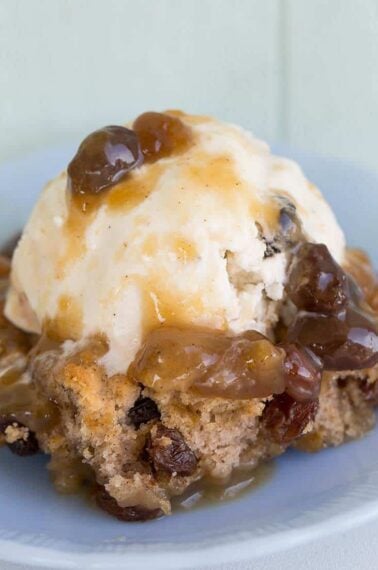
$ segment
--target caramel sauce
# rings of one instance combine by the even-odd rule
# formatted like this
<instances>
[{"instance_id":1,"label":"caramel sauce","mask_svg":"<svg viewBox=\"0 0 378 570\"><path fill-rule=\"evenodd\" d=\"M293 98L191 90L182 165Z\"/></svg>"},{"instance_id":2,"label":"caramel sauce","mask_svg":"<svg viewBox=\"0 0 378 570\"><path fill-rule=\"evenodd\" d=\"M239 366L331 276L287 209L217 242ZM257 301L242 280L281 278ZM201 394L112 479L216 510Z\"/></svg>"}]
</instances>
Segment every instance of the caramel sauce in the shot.
<instances>
[{"instance_id":1,"label":"caramel sauce","mask_svg":"<svg viewBox=\"0 0 378 570\"><path fill-rule=\"evenodd\" d=\"M172 499L172 507L174 512L185 511L240 499L245 495L251 493L270 481L274 473L275 467L273 461L260 464L252 470L245 468L235 469L229 479L225 481L217 480L210 478L204 478L193 484L181 495Z\"/></svg>"},{"instance_id":2,"label":"caramel sauce","mask_svg":"<svg viewBox=\"0 0 378 570\"><path fill-rule=\"evenodd\" d=\"M124 214L135 208L146 199L156 186L163 170L159 163L151 165L148 169L139 170L131 173L123 180L106 192L89 196L86 200L84 210L82 197L73 195L68 197L69 202L67 218L64 225L64 238L65 250L57 263L59 279L63 277L70 264L85 254L86 248L85 233L95 218L99 207L105 207L112 211Z\"/></svg>"},{"instance_id":3,"label":"caramel sauce","mask_svg":"<svg viewBox=\"0 0 378 570\"><path fill-rule=\"evenodd\" d=\"M285 354L283 350L275 346L261 334L252 331L236 336L228 336L219 332L196 329L183 329L167 327L153 330L129 370L129 376L137 382L139 381L158 392L194 390L204 396L244 399L265 397L284 390L284 377L283 364Z\"/></svg>"},{"instance_id":4,"label":"caramel sauce","mask_svg":"<svg viewBox=\"0 0 378 570\"><path fill-rule=\"evenodd\" d=\"M43 324L43 330L47 337L57 341L63 341L68 339L77 340L81 338L83 326L82 310L82 306L78 299L68 295L61 295L58 301L58 310L56 316L52 318L47 318Z\"/></svg>"},{"instance_id":5,"label":"caramel sauce","mask_svg":"<svg viewBox=\"0 0 378 570\"><path fill-rule=\"evenodd\" d=\"M214 187L217 189L223 189L227 192L235 190L235 187L241 186L241 182L235 171L231 158L226 155L215 155L203 153L198 155L198 161L194 160L188 166L188 177L194 181L196 185L205 188Z\"/></svg>"},{"instance_id":6,"label":"caramel sauce","mask_svg":"<svg viewBox=\"0 0 378 570\"><path fill-rule=\"evenodd\" d=\"M170 109L165 111L165 114L181 119L185 119L185 122L190 124L191 125L197 125L209 122L209 117L205 115L198 115L188 114L178 109Z\"/></svg>"},{"instance_id":7,"label":"caramel sauce","mask_svg":"<svg viewBox=\"0 0 378 570\"><path fill-rule=\"evenodd\" d=\"M217 199L222 201L227 209L232 210L239 208L242 215L245 215L245 209L249 207L249 212L252 219L259 220L268 228L273 232L277 227L279 222L280 208L279 202L275 200L263 201L254 193L249 184L247 184L240 178L235 169L233 161L228 155L220 155L208 154L204 152L193 153L193 159L182 167L183 171L182 176L183 180L187 180L188 185L202 189L206 192L212 192L216 194Z\"/></svg>"},{"instance_id":8,"label":"caramel sauce","mask_svg":"<svg viewBox=\"0 0 378 570\"><path fill-rule=\"evenodd\" d=\"M17 328L4 317L5 294L9 283L8 278L9 274L10 262L6 257L0 257L0 264L4 269L1 279L2 283L2 289L0 295L0 416L11 417L29 427L32 431L47 432L58 422L59 415L56 406L37 393L35 387L31 382L29 375L26 373L30 351L34 350L37 337L26 333ZM0 443L3 443L2 438L0 434Z\"/></svg>"},{"instance_id":9,"label":"caramel sauce","mask_svg":"<svg viewBox=\"0 0 378 570\"><path fill-rule=\"evenodd\" d=\"M162 158L168 157L184 153L192 145L192 131L176 116L162 113L150 112L146 112L138 117L133 124L133 128L139 140L144 158L146 162L154 162Z\"/></svg>"},{"instance_id":10,"label":"caramel sauce","mask_svg":"<svg viewBox=\"0 0 378 570\"><path fill-rule=\"evenodd\" d=\"M53 454L49 463L48 467L52 481L56 490L59 494L66 495L81 493L92 494L96 484L93 471L90 467L81 460L81 458L58 454Z\"/></svg>"},{"instance_id":11,"label":"caramel sauce","mask_svg":"<svg viewBox=\"0 0 378 570\"><path fill-rule=\"evenodd\" d=\"M105 205L111 211L125 213L136 207L145 200L156 187L159 179L164 170L161 164L155 163L146 168L131 173L127 178L112 189L102 198L101 204Z\"/></svg>"},{"instance_id":12,"label":"caramel sauce","mask_svg":"<svg viewBox=\"0 0 378 570\"><path fill-rule=\"evenodd\" d=\"M81 202L74 197L68 197L68 214L63 227L63 251L60 255L55 265L56 269L55 275L56 279L61 280L65 277L67 271L73 263L85 254L87 249L85 239L85 232L95 218L96 210L91 208L90 210L82 210ZM98 202L97 197L94 197L93 202Z\"/></svg>"},{"instance_id":13,"label":"caramel sauce","mask_svg":"<svg viewBox=\"0 0 378 570\"><path fill-rule=\"evenodd\" d=\"M196 292L188 293L185 298L174 292L169 290L163 276L156 272L151 274L148 279L142 277L139 281L142 290L143 316L142 328L144 336L148 335L152 331L162 325L167 326L185 326L186 323L195 321L205 314L206 309L203 298ZM219 316L219 329L224 323L224 316Z\"/></svg>"},{"instance_id":14,"label":"caramel sauce","mask_svg":"<svg viewBox=\"0 0 378 570\"><path fill-rule=\"evenodd\" d=\"M366 300L374 311L378 312L378 278L372 266L368 255L360 249L354 249L348 248L346 257L345 268L355 280L361 288Z\"/></svg>"},{"instance_id":15,"label":"caramel sauce","mask_svg":"<svg viewBox=\"0 0 378 570\"><path fill-rule=\"evenodd\" d=\"M193 242L190 242L180 236L175 236L172 241L173 250L176 254L178 260L182 261L184 263L188 263L194 261L198 258L198 252L196 246Z\"/></svg>"},{"instance_id":16,"label":"caramel sauce","mask_svg":"<svg viewBox=\"0 0 378 570\"><path fill-rule=\"evenodd\" d=\"M40 434L44 433L49 433L59 420L59 414L57 406L38 393L35 387L31 382L30 377L25 373L27 365L27 357L20 352L13 360L12 364L7 364L7 357L3 357L0 366L0 416L13 418L18 421L27 426L33 431Z\"/></svg>"},{"instance_id":17,"label":"caramel sauce","mask_svg":"<svg viewBox=\"0 0 378 570\"><path fill-rule=\"evenodd\" d=\"M15 380L14 378L11 385L6 388L0 387L0 416L12 417L24 424L28 426L31 430L40 434L44 433L49 434L53 427L55 427L59 421L59 412L57 407L54 403L44 399L41 395L37 393L33 385L25 382L20 376Z\"/></svg>"},{"instance_id":18,"label":"caramel sauce","mask_svg":"<svg viewBox=\"0 0 378 570\"><path fill-rule=\"evenodd\" d=\"M158 242L155 235L150 235L144 240L141 253L149 257L153 257L162 251L172 253L176 256L177 260L185 264L196 260L199 254L195 243L189 241L179 234L173 236L169 236L161 242Z\"/></svg>"},{"instance_id":19,"label":"caramel sauce","mask_svg":"<svg viewBox=\"0 0 378 570\"><path fill-rule=\"evenodd\" d=\"M148 257L153 257L157 254L161 247L156 238L154 235L150 235L144 240L141 251L142 251L142 254L147 256Z\"/></svg>"}]
</instances>

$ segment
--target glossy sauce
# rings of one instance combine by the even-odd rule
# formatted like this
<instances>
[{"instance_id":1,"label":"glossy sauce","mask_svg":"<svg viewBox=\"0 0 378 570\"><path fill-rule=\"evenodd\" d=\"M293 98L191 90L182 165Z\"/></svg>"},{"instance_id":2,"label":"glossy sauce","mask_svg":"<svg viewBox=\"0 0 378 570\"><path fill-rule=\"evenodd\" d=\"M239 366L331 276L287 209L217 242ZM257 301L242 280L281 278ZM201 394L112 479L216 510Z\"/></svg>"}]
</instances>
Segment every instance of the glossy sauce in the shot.
<instances>
[{"instance_id":1,"label":"glossy sauce","mask_svg":"<svg viewBox=\"0 0 378 570\"><path fill-rule=\"evenodd\" d=\"M185 511L208 506L215 503L226 502L241 498L246 494L254 491L270 481L275 471L275 466L273 461L259 464L252 472L250 469L236 469L228 480L223 482L209 478L203 478L198 482L193 484L181 495L172 499L172 505L173 511Z\"/></svg>"},{"instance_id":2,"label":"glossy sauce","mask_svg":"<svg viewBox=\"0 0 378 570\"><path fill-rule=\"evenodd\" d=\"M83 324L82 313L82 306L77 298L67 295L61 295L58 301L58 308L57 317L46 319L43 325L44 334L49 338L55 341L60 342L68 339L73 340L79 340L82 335Z\"/></svg>"},{"instance_id":3,"label":"glossy sauce","mask_svg":"<svg viewBox=\"0 0 378 570\"><path fill-rule=\"evenodd\" d=\"M45 432L47 435L58 423L60 417L58 407L52 402L43 399L30 382L27 382L19 375L16 379L14 375L11 383L6 388L4 385L0 386L0 416L13 418L30 428L31 431L41 434Z\"/></svg>"},{"instance_id":4,"label":"glossy sauce","mask_svg":"<svg viewBox=\"0 0 378 570\"><path fill-rule=\"evenodd\" d=\"M33 431L48 431L58 422L58 410L54 404L45 400L38 394L29 377L25 372L27 368L29 355L37 340L37 336L27 334L17 328L5 318L3 314L5 299L5 294L7 289L10 264L10 260L0 256L0 277L1 281L0 298L0 417L11 417L28 426ZM3 438L0 434L0 443Z\"/></svg>"},{"instance_id":5,"label":"glossy sauce","mask_svg":"<svg viewBox=\"0 0 378 570\"><path fill-rule=\"evenodd\" d=\"M370 260L366 253L358 249L349 249L347 252L346 265L346 269L360 287L365 299L372 309L378 313L378 278L371 265Z\"/></svg>"},{"instance_id":6,"label":"glossy sauce","mask_svg":"<svg viewBox=\"0 0 378 570\"><path fill-rule=\"evenodd\" d=\"M151 273L148 277L140 278L134 277L134 279L139 285L142 292L143 316L142 327L144 338L147 338L150 333L164 325L164 327L181 328L185 328L186 323L198 320L204 313L206 309L202 296L196 291L190 292L184 298L178 293L172 290L167 287L167 279L164 279L164 275L157 271ZM224 321L223 315L219 315L219 327L223 327Z\"/></svg>"},{"instance_id":7,"label":"glossy sauce","mask_svg":"<svg viewBox=\"0 0 378 570\"><path fill-rule=\"evenodd\" d=\"M205 396L244 399L263 397L284 391L284 382L283 365L285 353L262 335L253 331L232 337L220 333L164 327L153 331L137 357L129 373L132 378L157 391L170 391L174 390L185 391L191 389Z\"/></svg>"},{"instance_id":8,"label":"glossy sauce","mask_svg":"<svg viewBox=\"0 0 378 570\"><path fill-rule=\"evenodd\" d=\"M192 154L191 160L183 167L182 178L189 189L198 187L200 192L213 193L217 200L222 201L225 206L231 210L240 209L240 215L246 216L246 208L252 219L261 220L265 226L272 234L276 231L279 224L280 208L279 202L275 200L263 201L240 176L236 170L232 158L227 155L217 155L200 151ZM185 191L186 185L181 189Z\"/></svg>"},{"instance_id":9,"label":"glossy sauce","mask_svg":"<svg viewBox=\"0 0 378 570\"><path fill-rule=\"evenodd\" d=\"M155 162L160 159L183 153L189 148L192 143L192 131L183 123L179 117L175 117L168 114L152 112L146 112L138 117L133 124L133 129L138 138L140 146L145 162Z\"/></svg>"}]
</instances>

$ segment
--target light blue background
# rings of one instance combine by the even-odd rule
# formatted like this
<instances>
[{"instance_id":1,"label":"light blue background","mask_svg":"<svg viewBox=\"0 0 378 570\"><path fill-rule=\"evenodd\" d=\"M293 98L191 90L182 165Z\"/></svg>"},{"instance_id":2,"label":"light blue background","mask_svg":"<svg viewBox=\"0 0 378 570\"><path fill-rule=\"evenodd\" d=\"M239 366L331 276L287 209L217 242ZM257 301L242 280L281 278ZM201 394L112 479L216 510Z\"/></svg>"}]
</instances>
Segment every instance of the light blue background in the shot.
<instances>
[{"instance_id":1,"label":"light blue background","mask_svg":"<svg viewBox=\"0 0 378 570\"><path fill-rule=\"evenodd\" d=\"M0 160L39 147L80 138L90 130L104 124L124 122L144 110L180 107L190 112L210 113L250 128L261 137L328 154L349 158L376 168L378 117L378 0L0 0Z\"/></svg>"}]
</instances>

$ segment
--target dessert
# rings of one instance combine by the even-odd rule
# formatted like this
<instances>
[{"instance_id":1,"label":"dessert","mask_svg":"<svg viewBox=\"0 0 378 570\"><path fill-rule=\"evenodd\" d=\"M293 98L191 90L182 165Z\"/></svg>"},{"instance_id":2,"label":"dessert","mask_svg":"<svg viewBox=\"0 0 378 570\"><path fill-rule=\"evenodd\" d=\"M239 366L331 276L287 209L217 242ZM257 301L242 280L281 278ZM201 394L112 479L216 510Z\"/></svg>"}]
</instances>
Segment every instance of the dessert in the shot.
<instances>
[{"instance_id":1,"label":"dessert","mask_svg":"<svg viewBox=\"0 0 378 570\"><path fill-rule=\"evenodd\" d=\"M361 436L374 426L374 407L378 400L378 281L364 253L346 248L344 236L328 204L294 162L272 155L267 145L241 129L210 118L169 111L165 113L145 113L128 126L109 126L94 132L84 140L66 170L45 187L24 230L10 265L4 257L1 268L4 314L0 323L0 440L19 456L31 455L40 449L51 456L50 468L56 487L63 492L77 491L85 482L93 488L99 507L123 521L146 521L171 512L172 500L197 484L225 484L237 469L250 473L256 466L293 446L311 452Z\"/></svg>"}]
</instances>

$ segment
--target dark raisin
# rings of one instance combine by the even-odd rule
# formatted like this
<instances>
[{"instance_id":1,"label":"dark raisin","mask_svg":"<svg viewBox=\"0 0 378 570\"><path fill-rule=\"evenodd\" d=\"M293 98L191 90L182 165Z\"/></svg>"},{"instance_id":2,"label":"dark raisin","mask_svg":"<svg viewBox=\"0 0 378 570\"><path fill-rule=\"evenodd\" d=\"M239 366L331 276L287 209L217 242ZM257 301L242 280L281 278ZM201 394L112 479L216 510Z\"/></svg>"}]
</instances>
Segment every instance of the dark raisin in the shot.
<instances>
[{"instance_id":1,"label":"dark raisin","mask_svg":"<svg viewBox=\"0 0 378 570\"><path fill-rule=\"evenodd\" d=\"M151 398L145 397L140 396L136 401L133 407L129 409L128 416L129 418L136 428L139 429L140 425L144 424L151 420L156 419L160 419L160 413L158 408L156 404Z\"/></svg>"},{"instance_id":2,"label":"dark raisin","mask_svg":"<svg viewBox=\"0 0 378 570\"><path fill-rule=\"evenodd\" d=\"M350 370L367 368L375 365L378 361L378 336L376 322L372 316L355 308L349 308L344 312L337 315L320 315L312 313L299 313L296 319L288 331L288 342L298 342L303 346L307 347L322 359L326 370Z\"/></svg>"},{"instance_id":3,"label":"dark raisin","mask_svg":"<svg viewBox=\"0 0 378 570\"><path fill-rule=\"evenodd\" d=\"M175 429L171 429L159 424L156 428L152 430L149 441L147 442L146 451L156 471L165 471L171 474L175 473L179 475L189 475L193 474L197 466L197 459L195 455L185 442L180 432Z\"/></svg>"},{"instance_id":4,"label":"dark raisin","mask_svg":"<svg viewBox=\"0 0 378 570\"><path fill-rule=\"evenodd\" d=\"M378 381L373 382L369 382L366 380L361 380L360 383L360 388L362 393L365 400L375 406L378 406Z\"/></svg>"},{"instance_id":5,"label":"dark raisin","mask_svg":"<svg viewBox=\"0 0 378 570\"><path fill-rule=\"evenodd\" d=\"M20 439L14 442L15 443L7 444L12 453L22 457L29 456L36 454L39 450L39 445L34 433L30 432L26 439Z\"/></svg>"},{"instance_id":6,"label":"dark raisin","mask_svg":"<svg viewBox=\"0 0 378 570\"><path fill-rule=\"evenodd\" d=\"M15 420L15 418L8 416L1 415L0 418L0 434L5 434L5 431L7 427L13 424L15 424L15 426L21 426L21 424Z\"/></svg>"},{"instance_id":7,"label":"dark raisin","mask_svg":"<svg viewBox=\"0 0 378 570\"><path fill-rule=\"evenodd\" d=\"M304 243L297 253L295 261L290 275L288 287L288 296L299 309L314 312L330 314L338 312L344 308L348 301L349 288L346 274L331 256L326 246L322 244L318 244Z\"/></svg>"},{"instance_id":8,"label":"dark raisin","mask_svg":"<svg viewBox=\"0 0 378 570\"><path fill-rule=\"evenodd\" d=\"M256 224L260 237L265 243L265 247L264 258L268 258L273 256L298 243L301 236L301 226L296 213L296 207L290 202L281 196L276 197L281 205L279 212L279 230L273 238L269 239L264 235L262 227L259 223Z\"/></svg>"},{"instance_id":9,"label":"dark raisin","mask_svg":"<svg viewBox=\"0 0 378 570\"><path fill-rule=\"evenodd\" d=\"M263 412L262 421L265 427L269 432L272 438L276 443L283 444L288 444L300 436L310 421L314 421L319 404L318 400L314 400L306 402L299 402L295 400L288 394L284 394L276 395L272 400L267 403Z\"/></svg>"},{"instance_id":10,"label":"dark raisin","mask_svg":"<svg viewBox=\"0 0 378 570\"><path fill-rule=\"evenodd\" d=\"M345 389L348 383L349 378L340 378L337 380L337 384L340 389Z\"/></svg>"},{"instance_id":11,"label":"dark raisin","mask_svg":"<svg viewBox=\"0 0 378 570\"><path fill-rule=\"evenodd\" d=\"M298 401L305 401L314 400L318 398L320 390L322 363L320 359L309 350L298 345L285 343L281 345L284 349L286 353L284 364L284 369L286 388L286 392L293 398Z\"/></svg>"},{"instance_id":12,"label":"dark raisin","mask_svg":"<svg viewBox=\"0 0 378 570\"><path fill-rule=\"evenodd\" d=\"M143 159L137 135L131 130L121 126L107 126L92 133L83 140L75 156L68 166L68 179L69 187L72 193L78 195L96 194L117 183L132 170L141 164Z\"/></svg>"},{"instance_id":13,"label":"dark raisin","mask_svg":"<svg viewBox=\"0 0 378 570\"><path fill-rule=\"evenodd\" d=\"M160 517L164 513L159 509L148 509L142 506L121 507L113 497L111 497L104 487L100 487L96 494L96 502L98 506L109 514L124 522L142 522L154 519Z\"/></svg>"},{"instance_id":14,"label":"dark raisin","mask_svg":"<svg viewBox=\"0 0 378 570\"><path fill-rule=\"evenodd\" d=\"M139 116L133 124L133 128L139 139L143 155L147 162L154 162L160 158L169 156L174 153L185 151L191 140L191 133L187 126L178 118L167 114L152 112L148 112Z\"/></svg>"},{"instance_id":15,"label":"dark raisin","mask_svg":"<svg viewBox=\"0 0 378 570\"><path fill-rule=\"evenodd\" d=\"M265 259L268 258L272 257L277 254L281 252L281 250L278 244L273 241L269 241L264 238L265 246L264 257Z\"/></svg>"},{"instance_id":16,"label":"dark raisin","mask_svg":"<svg viewBox=\"0 0 378 570\"><path fill-rule=\"evenodd\" d=\"M17 455L22 457L29 456L36 454L39 450L39 445L35 433L27 429L23 436L18 439L12 443L6 443L11 452ZM12 418L0 417L0 433L5 434L8 427L11 426L17 429L26 429L26 426L20 422Z\"/></svg>"}]
</instances>

